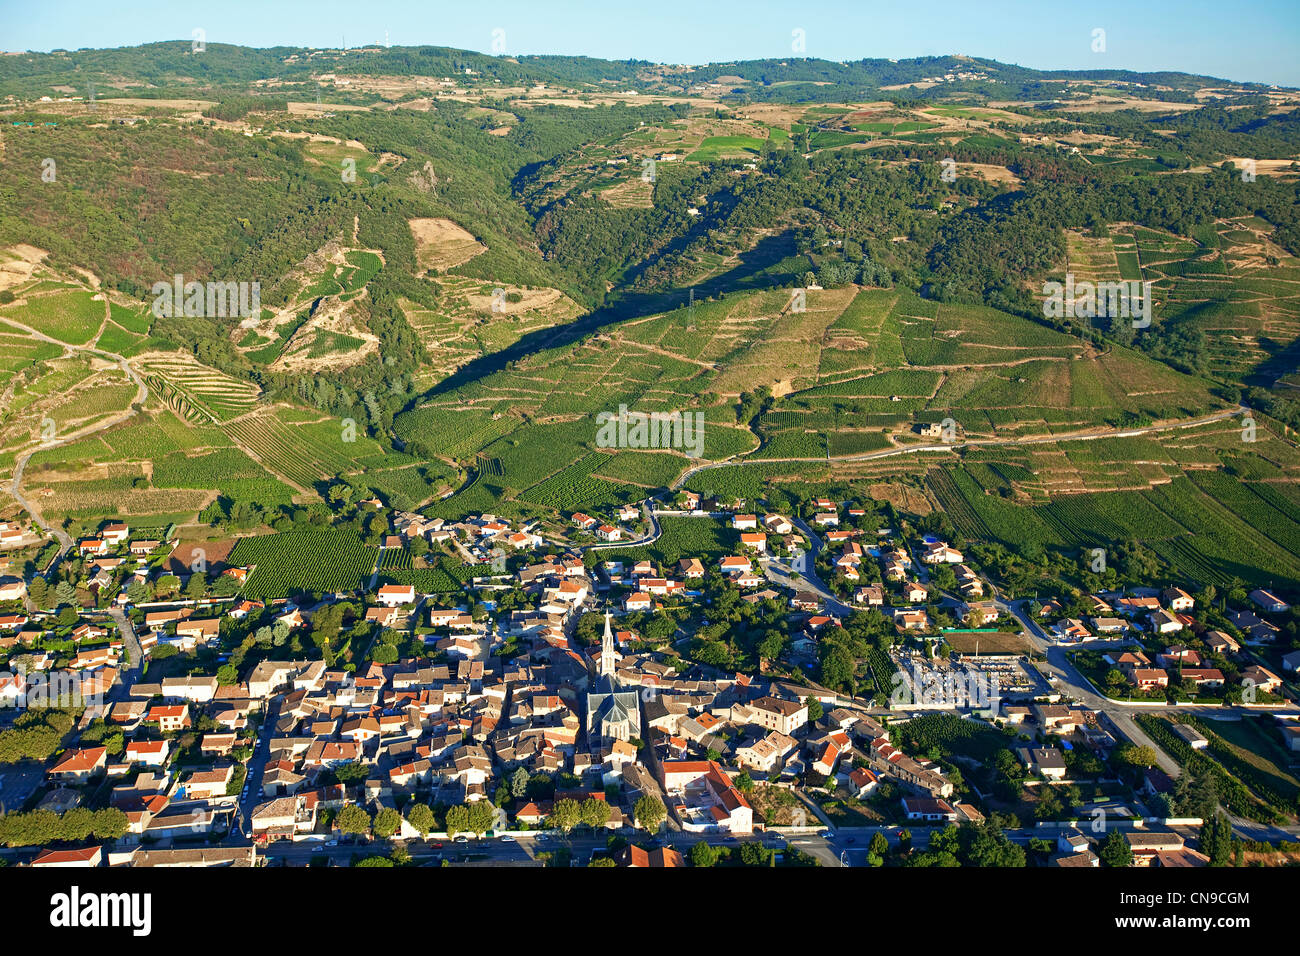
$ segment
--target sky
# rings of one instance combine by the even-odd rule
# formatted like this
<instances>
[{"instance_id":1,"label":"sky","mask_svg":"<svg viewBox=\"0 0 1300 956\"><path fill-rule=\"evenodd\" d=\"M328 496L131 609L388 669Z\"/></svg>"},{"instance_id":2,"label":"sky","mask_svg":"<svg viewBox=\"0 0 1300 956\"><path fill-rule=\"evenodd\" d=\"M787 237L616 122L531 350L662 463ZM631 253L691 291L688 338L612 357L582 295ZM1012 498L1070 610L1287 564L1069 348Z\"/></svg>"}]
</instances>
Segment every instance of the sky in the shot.
<instances>
[{"instance_id":1,"label":"sky","mask_svg":"<svg viewBox=\"0 0 1300 956\"><path fill-rule=\"evenodd\" d=\"M470 3L441 0L231 0L191 3L180 0L0 0L0 49L11 51L128 46L163 40L188 39L201 27L209 42L256 46L358 47L388 41L393 45L440 45L492 53L494 34L503 40L505 54L549 53L691 64L795 55L795 31L802 31L804 55L832 60L968 54L1040 69L1091 69L1176 70L1225 78L1300 87L1300 0L1252 0L1248 3L1156 0L1031 0L1027 2L832 0L789 2L766 0L479 0ZM1104 51L1093 51L1095 30L1104 30Z\"/></svg>"}]
</instances>

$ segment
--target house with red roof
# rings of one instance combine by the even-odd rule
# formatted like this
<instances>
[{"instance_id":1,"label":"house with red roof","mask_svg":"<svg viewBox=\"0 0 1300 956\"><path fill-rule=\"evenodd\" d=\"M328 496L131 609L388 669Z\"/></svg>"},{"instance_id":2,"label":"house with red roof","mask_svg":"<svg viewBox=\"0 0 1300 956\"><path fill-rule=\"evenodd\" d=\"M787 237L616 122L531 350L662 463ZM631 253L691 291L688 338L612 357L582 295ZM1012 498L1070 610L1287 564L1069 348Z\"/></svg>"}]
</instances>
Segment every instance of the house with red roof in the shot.
<instances>
[{"instance_id":1,"label":"house with red roof","mask_svg":"<svg viewBox=\"0 0 1300 956\"><path fill-rule=\"evenodd\" d=\"M106 768L106 748L101 746L81 749L71 749L65 752L47 774L48 779L64 783L82 784Z\"/></svg>"},{"instance_id":2,"label":"house with red roof","mask_svg":"<svg viewBox=\"0 0 1300 956\"><path fill-rule=\"evenodd\" d=\"M75 868L98 867L102 865L102 846L92 846L78 849L66 850L44 849L32 860L31 867Z\"/></svg>"}]
</instances>

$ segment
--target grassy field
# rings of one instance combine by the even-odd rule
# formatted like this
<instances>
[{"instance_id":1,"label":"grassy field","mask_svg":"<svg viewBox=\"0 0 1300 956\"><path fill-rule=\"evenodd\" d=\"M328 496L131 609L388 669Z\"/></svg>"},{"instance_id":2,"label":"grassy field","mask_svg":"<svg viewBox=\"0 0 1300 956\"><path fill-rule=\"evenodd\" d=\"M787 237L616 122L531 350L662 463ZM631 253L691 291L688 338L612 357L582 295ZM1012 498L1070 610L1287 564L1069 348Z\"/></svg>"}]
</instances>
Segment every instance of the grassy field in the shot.
<instances>
[{"instance_id":1,"label":"grassy field","mask_svg":"<svg viewBox=\"0 0 1300 956\"><path fill-rule=\"evenodd\" d=\"M734 135L732 136L713 136L705 138L698 148L686 157L688 161L701 162L712 162L722 159L732 159L758 156L764 141L755 137Z\"/></svg>"}]
</instances>

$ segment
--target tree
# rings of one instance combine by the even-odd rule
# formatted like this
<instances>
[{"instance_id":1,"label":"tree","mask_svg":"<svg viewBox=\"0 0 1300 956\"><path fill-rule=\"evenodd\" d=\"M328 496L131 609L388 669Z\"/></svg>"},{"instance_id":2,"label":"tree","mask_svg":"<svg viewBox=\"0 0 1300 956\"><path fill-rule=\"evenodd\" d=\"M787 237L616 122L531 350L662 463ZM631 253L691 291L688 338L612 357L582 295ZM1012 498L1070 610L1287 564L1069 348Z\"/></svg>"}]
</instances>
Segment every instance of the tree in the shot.
<instances>
[{"instance_id":1,"label":"tree","mask_svg":"<svg viewBox=\"0 0 1300 956\"><path fill-rule=\"evenodd\" d=\"M1026 863L1025 850L1020 846L1011 842L1004 832L990 821L982 825L965 829L963 836L968 836L968 844L965 855L965 860L968 865L983 867L1024 867Z\"/></svg>"},{"instance_id":2,"label":"tree","mask_svg":"<svg viewBox=\"0 0 1300 956\"><path fill-rule=\"evenodd\" d=\"M44 609L48 601L48 585L45 579L39 575L35 575L28 585L28 594L35 606L39 609Z\"/></svg>"},{"instance_id":3,"label":"tree","mask_svg":"<svg viewBox=\"0 0 1300 956\"><path fill-rule=\"evenodd\" d=\"M824 713L824 709L820 701L814 697L810 696L805 700L808 711L808 717L809 721L815 721L820 719Z\"/></svg>"},{"instance_id":4,"label":"tree","mask_svg":"<svg viewBox=\"0 0 1300 956\"><path fill-rule=\"evenodd\" d=\"M759 644L757 650L760 657L769 662L776 661L780 656L784 648L786 637L782 632L773 629L765 632L765 636Z\"/></svg>"},{"instance_id":5,"label":"tree","mask_svg":"<svg viewBox=\"0 0 1300 956\"><path fill-rule=\"evenodd\" d=\"M74 585L67 581L60 581L55 589L55 593L57 604L61 606L74 604L76 598L76 589Z\"/></svg>"},{"instance_id":6,"label":"tree","mask_svg":"<svg viewBox=\"0 0 1300 956\"><path fill-rule=\"evenodd\" d=\"M408 866L412 864L413 860L409 849L403 844L395 844L388 858L397 866Z\"/></svg>"},{"instance_id":7,"label":"tree","mask_svg":"<svg viewBox=\"0 0 1300 956\"><path fill-rule=\"evenodd\" d=\"M663 803L657 798L650 794L646 794L639 798L634 806L634 818L638 825L652 833L657 832L666 818L666 809Z\"/></svg>"},{"instance_id":8,"label":"tree","mask_svg":"<svg viewBox=\"0 0 1300 956\"><path fill-rule=\"evenodd\" d=\"M689 853L691 864L696 867L712 867L716 865L720 854L718 850L710 845L707 841L702 839L693 845Z\"/></svg>"},{"instance_id":9,"label":"tree","mask_svg":"<svg viewBox=\"0 0 1300 956\"><path fill-rule=\"evenodd\" d=\"M1119 763L1134 767L1145 768L1155 766L1157 762L1157 756L1152 746L1124 743L1115 748L1114 754L1115 758Z\"/></svg>"},{"instance_id":10,"label":"tree","mask_svg":"<svg viewBox=\"0 0 1300 956\"><path fill-rule=\"evenodd\" d=\"M445 827L448 834L453 837L460 833L470 832L469 819L469 810L467 805L463 804L452 807L446 812Z\"/></svg>"},{"instance_id":11,"label":"tree","mask_svg":"<svg viewBox=\"0 0 1300 956\"><path fill-rule=\"evenodd\" d=\"M1191 813L1205 820L1209 819L1216 815L1219 806L1218 783L1217 779L1213 773L1207 770L1192 780L1188 788L1186 799L1186 806Z\"/></svg>"},{"instance_id":12,"label":"tree","mask_svg":"<svg viewBox=\"0 0 1300 956\"><path fill-rule=\"evenodd\" d=\"M566 833L573 829L581 821L582 815L580 805L575 799L565 798L555 802L552 812L548 818L548 823L552 826L558 828Z\"/></svg>"},{"instance_id":13,"label":"tree","mask_svg":"<svg viewBox=\"0 0 1300 956\"><path fill-rule=\"evenodd\" d=\"M497 818L497 812L495 807L487 801L478 801L468 805L468 816L467 823L468 831L480 836L492 828Z\"/></svg>"},{"instance_id":14,"label":"tree","mask_svg":"<svg viewBox=\"0 0 1300 956\"><path fill-rule=\"evenodd\" d=\"M878 831L873 836L869 844L869 852L881 858L885 857L889 851L889 845L888 840L883 833Z\"/></svg>"},{"instance_id":15,"label":"tree","mask_svg":"<svg viewBox=\"0 0 1300 956\"><path fill-rule=\"evenodd\" d=\"M821 683L825 686L833 688L839 687L851 689L855 672L853 658L847 649L837 644L823 641L820 672Z\"/></svg>"},{"instance_id":16,"label":"tree","mask_svg":"<svg viewBox=\"0 0 1300 956\"><path fill-rule=\"evenodd\" d=\"M238 593L241 588L240 583L231 575L222 574L218 576L212 584L211 589L213 595L222 598L231 597Z\"/></svg>"},{"instance_id":17,"label":"tree","mask_svg":"<svg viewBox=\"0 0 1300 956\"><path fill-rule=\"evenodd\" d=\"M741 845L740 852L741 862L746 866L771 866L774 858L773 851L766 849L759 841L747 841Z\"/></svg>"},{"instance_id":18,"label":"tree","mask_svg":"<svg viewBox=\"0 0 1300 956\"><path fill-rule=\"evenodd\" d=\"M1118 830L1111 830L1107 836L1100 844L1098 854L1100 861L1104 866L1117 868L1130 866L1132 862L1132 852L1127 840Z\"/></svg>"},{"instance_id":19,"label":"tree","mask_svg":"<svg viewBox=\"0 0 1300 956\"><path fill-rule=\"evenodd\" d=\"M1216 813L1206 819L1201 829L1199 842L1201 852L1209 857L1211 866L1228 866L1232 850L1231 826L1222 813Z\"/></svg>"},{"instance_id":20,"label":"tree","mask_svg":"<svg viewBox=\"0 0 1300 956\"><path fill-rule=\"evenodd\" d=\"M207 585L205 576L199 572L194 572L190 577L186 584L184 591L186 597L192 600L200 600L206 593Z\"/></svg>"},{"instance_id":21,"label":"tree","mask_svg":"<svg viewBox=\"0 0 1300 956\"><path fill-rule=\"evenodd\" d=\"M510 787L511 795L516 799L524 797L527 791L529 776L527 771L524 767L520 766L515 771L510 780Z\"/></svg>"},{"instance_id":22,"label":"tree","mask_svg":"<svg viewBox=\"0 0 1300 956\"><path fill-rule=\"evenodd\" d=\"M928 849L933 853L947 853L955 856L960 847L960 840L958 828L955 824L949 824L944 830L933 832L930 837Z\"/></svg>"},{"instance_id":23,"label":"tree","mask_svg":"<svg viewBox=\"0 0 1300 956\"><path fill-rule=\"evenodd\" d=\"M371 824L370 814L363 808L356 805L348 805L340 810L335 819L335 825L342 833L350 835L361 835L369 831Z\"/></svg>"},{"instance_id":24,"label":"tree","mask_svg":"<svg viewBox=\"0 0 1300 956\"><path fill-rule=\"evenodd\" d=\"M335 769L335 775L339 782L345 784L357 783L366 779L369 774L369 768L364 764L358 761L353 762L339 766Z\"/></svg>"},{"instance_id":25,"label":"tree","mask_svg":"<svg viewBox=\"0 0 1300 956\"><path fill-rule=\"evenodd\" d=\"M427 834L436 828L436 819L432 810L428 805L421 803L413 803L407 811L407 819L410 824L423 835Z\"/></svg>"},{"instance_id":26,"label":"tree","mask_svg":"<svg viewBox=\"0 0 1300 956\"><path fill-rule=\"evenodd\" d=\"M602 800L593 797L588 799L581 804L581 822L593 829L603 827L609 822L611 811L609 804Z\"/></svg>"},{"instance_id":27,"label":"tree","mask_svg":"<svg viewBox=\"0 0 1300 956\"><path fill-rule=\"evenodd\" d=\"M398 832L401 826L401 817L397 810L392 808L383 808L375 816L372 826L374 835L382 839L388 839Z\"/></svg>"}]
</instances>

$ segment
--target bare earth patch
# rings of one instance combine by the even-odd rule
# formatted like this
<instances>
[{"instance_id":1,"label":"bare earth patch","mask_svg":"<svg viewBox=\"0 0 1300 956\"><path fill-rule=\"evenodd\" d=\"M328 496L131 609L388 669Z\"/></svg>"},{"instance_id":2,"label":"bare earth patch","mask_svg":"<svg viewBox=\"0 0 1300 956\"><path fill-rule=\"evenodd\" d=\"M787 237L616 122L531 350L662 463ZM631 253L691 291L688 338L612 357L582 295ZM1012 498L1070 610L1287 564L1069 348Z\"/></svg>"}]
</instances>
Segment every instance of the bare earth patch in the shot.
<instances>
[{"instance_id":1,"label":"bare earth patch","mask_svg":"<svg viewBox=\"0 0 1300 956\"><path fill-rule=\"evenodd\" d=\"M20 244L0 252L0 287L0 291L22 285L31 280L35 268L49 253L28 245Z\"/></svg>"},{"instance_id":2,"label":"bare earth patch","mask_svg":"<svg viewBox=\"0 0 1300 956\"><path fill-rule=\"evenodd\" d=\"M421 270L432 269L444 270L461 264L487 251L487 247L475 239L473 235L451 220L443 218L421 218L408 221L416 246L417 262Z\"/></svg>"}]
</instances>

